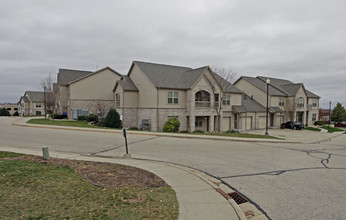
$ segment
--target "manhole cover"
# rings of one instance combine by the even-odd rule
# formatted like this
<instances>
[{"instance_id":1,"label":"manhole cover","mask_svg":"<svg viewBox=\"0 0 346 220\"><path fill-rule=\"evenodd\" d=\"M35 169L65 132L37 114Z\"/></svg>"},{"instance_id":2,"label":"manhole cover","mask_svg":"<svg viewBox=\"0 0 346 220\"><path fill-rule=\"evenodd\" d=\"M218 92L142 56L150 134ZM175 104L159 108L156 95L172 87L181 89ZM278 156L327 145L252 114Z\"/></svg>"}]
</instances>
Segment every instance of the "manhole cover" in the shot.
<instances>
[{"instance_id":1,"label":"manhole cover","mask_svg":"<svg viewBox=\"0 0 346 220\"><path fill-rule=\"evenodd\" d=\"M248 202L248 200L242 196L242 195L237 192L235 192L227 194L238 204L240 204Z\"/></svg>"}]
</instances>

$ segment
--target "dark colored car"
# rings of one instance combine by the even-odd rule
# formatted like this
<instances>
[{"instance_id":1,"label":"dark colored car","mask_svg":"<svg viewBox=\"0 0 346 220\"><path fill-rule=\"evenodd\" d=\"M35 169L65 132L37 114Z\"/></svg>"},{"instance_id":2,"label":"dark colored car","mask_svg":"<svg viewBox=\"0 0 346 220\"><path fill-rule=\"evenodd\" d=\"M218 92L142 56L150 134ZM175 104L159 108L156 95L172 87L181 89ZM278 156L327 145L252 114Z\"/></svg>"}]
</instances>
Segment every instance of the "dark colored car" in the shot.
<instances>
[{"instance_id":1,"label":"dark colored car","mask_svg":"<svg viewBox=\"0 0 346 220\"><path fill-rule=\"evenodd\" d=\"M302 130L300 129L304 128L304 125L301 123L294 121L293 122L289 121L288 122L281 124L281 128L283 129L286 128L292 129L292 122L293 124L293 129L298 130Z\"/></svg>"}]
</instances>

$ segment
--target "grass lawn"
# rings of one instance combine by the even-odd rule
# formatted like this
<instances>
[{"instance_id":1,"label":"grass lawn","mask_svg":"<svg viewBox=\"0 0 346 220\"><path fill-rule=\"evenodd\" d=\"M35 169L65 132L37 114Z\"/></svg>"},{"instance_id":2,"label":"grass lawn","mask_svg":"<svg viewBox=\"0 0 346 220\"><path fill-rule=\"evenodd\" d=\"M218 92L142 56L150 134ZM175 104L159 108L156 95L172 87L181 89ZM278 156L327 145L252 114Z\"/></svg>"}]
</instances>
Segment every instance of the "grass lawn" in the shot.
<instances>
[{"instance_id":1,"label":"grass lawn","mask_svg":"<svg viewBox=\"0 0 346 220\"><path fill-rule=\"evenodd\" d=\"M329 131L328 132L328 133L339 132L345 131L345 130L337 128L332 127L328 127L328 125L326 125L321 128L323 128Z\"/></svg>"},{"instance_id":2,"label":"grass lawn","mask_svg":"<svg viewBox=\"0 0 346 220\"><path fill-rule=\"evenodd\" d=\"M322 129L311 127L306 127L303 129L312 131L316 131L320 132L321 130Z\"/></svg>"},{"instance_id":3,"label":"grass lawn","mask_svg":"<svg viewBox=\"0 0 346 220\"><path fill-rule=\"evenodd\" d=\"M45 121L45 119L31 119L26 123L32 124L51 125L60 126L79 127L91 128L95 128L110 129L106 127L101 127L97 126L89 125L87 121L63 120L49 120Z\"/></svg>"},{"instance_id":4,"label":"grass lawn","mask_svg":"<svg viewBox=\"0 0 346 220\"><path fill-rule=\"evenodd\" d=\"M38 161L32 156L26 156L19 158L14 158L21 155L4 152L0 152L0 207L1 219L178 219L178 206L175 193L169 186L165 185L157 187L140 187L129 184L125 187L104 187L96 186L89 181L87 177L82 175L83 169L89 166L89 169L95 169L89 172L94 175L94 170L102 170L98 173L103 173L105 178L119 175L111 165L108 166L103 163L88 162L88 165L81 162L74 161L73 169L67 166L61 165L63 159L55 159L59 165L51 164L51 162ZM74 169L79 166L78 174ZM118 172L124 171L123 166ZM102 178L95 178L99 181Z\"/></svg>"}]
</instances>

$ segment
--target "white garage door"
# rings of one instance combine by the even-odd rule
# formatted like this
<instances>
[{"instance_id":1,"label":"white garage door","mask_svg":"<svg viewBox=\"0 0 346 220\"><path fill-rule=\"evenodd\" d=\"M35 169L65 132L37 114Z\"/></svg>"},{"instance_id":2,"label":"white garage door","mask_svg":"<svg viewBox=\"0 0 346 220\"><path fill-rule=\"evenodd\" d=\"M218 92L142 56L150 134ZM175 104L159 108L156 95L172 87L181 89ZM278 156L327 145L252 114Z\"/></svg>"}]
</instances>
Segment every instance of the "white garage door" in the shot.
<instances>
[{"instance_id":1,"label":"white garage door","mask_svg":"<svg viewBox=\"0 0 346 220\"><path fill-rule=\"evenodd\" d=\"M266 128L266 117L264 116L260 116L259 119L259 129L263 129Z\"/></svg>"},{"instance_id":2,"label":"white garage door","mask_svg":"<svg viewBox=\"0 0 346 220\"><path fill-rule=\"evenodd\" d=\"M230 120L231 122L230 117L223 117L222 122L222 131L229 131L230 129Z\"/></svg>"},{"instance_id":3,"label":"white garage door","mask_svg":"<svg viewBox=\"0 0 346 220\"><path fill-rule=\"evenodd\" d=\"M244 116L246 117L242 117L242 129L245 130L251 130L252 128L252 116Z\"/></svg>"}]
</instances>

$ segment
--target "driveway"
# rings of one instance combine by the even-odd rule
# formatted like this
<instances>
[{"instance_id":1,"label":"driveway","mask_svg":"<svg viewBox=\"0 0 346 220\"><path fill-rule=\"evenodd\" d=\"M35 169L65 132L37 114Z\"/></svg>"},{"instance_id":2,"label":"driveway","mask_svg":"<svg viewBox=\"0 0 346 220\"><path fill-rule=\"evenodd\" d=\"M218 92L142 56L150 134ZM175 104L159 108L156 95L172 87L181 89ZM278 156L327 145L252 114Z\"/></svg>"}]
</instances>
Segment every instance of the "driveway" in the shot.
<instances>
[{"instance_id":1,"label":"driveway","mask_svg":"<svg viewBox=\"0 0 346 220\"><path fill-rule=\"evenodd\" d=\"M128 139L129 145L129 150L133 157L153 159L189 166L203 171L219 178L246 196L261 208L272 219L345 219L346 207L346 134L332 139L313 144L296 144L248 142L221 141L135 135L129 135ZM29 147L40 149L44 144L57 151L75 152L83 154L89 154L120 157L125 153L123 137L119 134L100 133L36 128L17 127L9 125L12 119L0 118L0 145L5 146Z\"/></svg>"}]
</instances>

